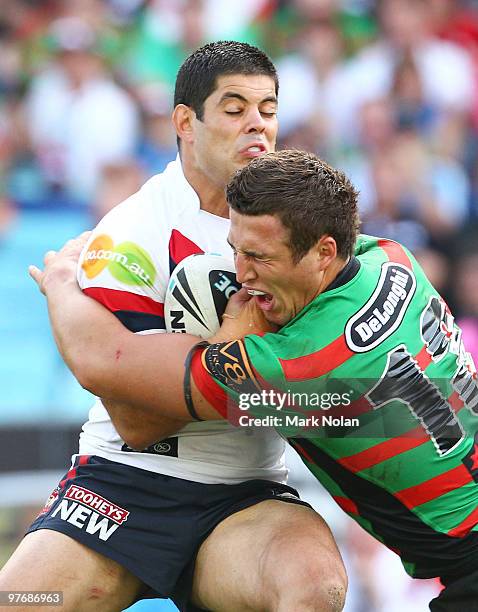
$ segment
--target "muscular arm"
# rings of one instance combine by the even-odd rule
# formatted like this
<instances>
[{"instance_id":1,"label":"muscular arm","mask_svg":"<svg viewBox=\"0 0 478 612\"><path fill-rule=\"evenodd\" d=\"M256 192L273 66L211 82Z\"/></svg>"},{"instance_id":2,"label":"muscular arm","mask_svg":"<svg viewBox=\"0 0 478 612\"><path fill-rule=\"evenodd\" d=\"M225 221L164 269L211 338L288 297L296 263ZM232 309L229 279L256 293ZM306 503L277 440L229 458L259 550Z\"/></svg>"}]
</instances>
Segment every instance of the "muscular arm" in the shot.
<instances>
[{"instance_id":1,"label":"muscular arm","mask_svg":"<svg viewBox=\"0 0 478 612\"><path fill-rule=\"evenodd\" d=\"M142 335L134 334L125 328L119 320L99 303L83 294L69 274L65 274L63 279L48 283L45 287L50 318L57 345L65 361L83 387L105 399L107 403L118 402L126 405L117 414L135 411L136 415L141 414L142 418L148 416L148 408L153 408L155 412L184 422L191 419L183 401L183 365L189 349L201 339L183 334L162 334ZM128 410L127 406L135 407Z\"/></svg>"},{"instance_id":2,"label":"muscular arm","mask_svg":"<svg viewBox=\"0 0 478 612\"><path fill-rule=\"evenodd\" d=\"M147 410L141 409L129 404L101 398L104 405L120 437L132 448L140 450L156 442L174 434L185 426L185 422L181 420L164 417L156 413L153 419Z\"/></svg>"},{"instance_id":3,"label":"muscular arm","mask_svg":"<svg viewBox=\"0 0 478 612\"><path fill-rule=\"evenodd\" d=\"M30 273L47 297L50 318L56 343L66 363L82 386L102 398L116 428L123 439L133 448L143 448L183 427L191 418L185 404L183 390L184 362L190 349L201 338L183 334L164 334L138 335L127 330L117 318L100 304L82 293L76 282L76 262L79 252L77 243L71 242L59 254L51 253L46 255L44 272L32 267ZM192 382L193 401L201 418L217 420L220 416L204 399ZM211 341L223 341L241 335L241 318L236 320L226 319L225 325ZM244 310L247 324L243 324L243 330L251 331L248 312Z\"/></svg>"}]
</instances>

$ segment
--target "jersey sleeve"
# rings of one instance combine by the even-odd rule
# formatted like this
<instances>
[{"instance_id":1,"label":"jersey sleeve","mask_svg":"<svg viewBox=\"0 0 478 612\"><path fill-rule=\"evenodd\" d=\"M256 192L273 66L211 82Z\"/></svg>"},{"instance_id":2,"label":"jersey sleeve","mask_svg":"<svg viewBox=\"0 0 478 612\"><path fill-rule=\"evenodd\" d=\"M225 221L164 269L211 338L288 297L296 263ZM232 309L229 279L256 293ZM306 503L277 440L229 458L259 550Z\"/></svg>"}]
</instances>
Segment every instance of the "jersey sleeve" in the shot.
<instances>
[{"instance_id":1,"label":"jersey sleeve","mask_svg":"<svg viewBox=\"0 0 478 612\"><path fill-rule=\"evenodd\" d=\"M120 321L132 332L156 332L165 330L164 311L164 297L168 274L163 268L157 253L161 248L161 237L154 237L154 228L147 218L147 206L144 206L144 195L140 191L108 213L95 229L80 258L78 270L78 282L84 293L95 299L115 314Z\"/></svg>"},{"instance_id":2,"label":"jersey sleeve","mask_svg":"<svg viewBox=\"0 0 478 612\"><path fill-rule=\"evenodd\" d=\"M191 362L191 376L198 390L207 402L218 411L221 416L234 423L238 420L241 411L249 410L250 407L264 408L260 403L264 392L269 393L276 385L280 389L280 382L283 378L279 360L266 340L257 336L251 337L241 340L236 340L224 343L212 344L200 351L196 351ZM256 367L257 363L268 364L265 369Z\"/></svg>"}]
</instances>

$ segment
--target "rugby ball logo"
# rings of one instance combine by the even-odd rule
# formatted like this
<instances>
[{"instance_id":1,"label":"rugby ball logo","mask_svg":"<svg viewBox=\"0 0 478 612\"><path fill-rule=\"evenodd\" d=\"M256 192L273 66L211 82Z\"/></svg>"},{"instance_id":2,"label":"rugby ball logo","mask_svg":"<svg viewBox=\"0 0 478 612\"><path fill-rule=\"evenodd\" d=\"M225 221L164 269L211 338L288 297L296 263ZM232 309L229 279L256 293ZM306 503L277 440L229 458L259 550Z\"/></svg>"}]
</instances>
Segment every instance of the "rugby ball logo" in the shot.
<instances>
[{"instance_id":1,"label":"rugby ball logo","mask_svg":"<svg viewBox=\"0 0 478 612\"><path fill-rule=\"evenodd\" d=\"M232 260L220 255L209 253L191 255L180 262L174 270L169 282L165 300L165 317L166 331L176 333L187 333L206 338L210 337L219 329L223 312L231 295L241 288L236 279L234 265Z\"/></svg>"}]
</instances>

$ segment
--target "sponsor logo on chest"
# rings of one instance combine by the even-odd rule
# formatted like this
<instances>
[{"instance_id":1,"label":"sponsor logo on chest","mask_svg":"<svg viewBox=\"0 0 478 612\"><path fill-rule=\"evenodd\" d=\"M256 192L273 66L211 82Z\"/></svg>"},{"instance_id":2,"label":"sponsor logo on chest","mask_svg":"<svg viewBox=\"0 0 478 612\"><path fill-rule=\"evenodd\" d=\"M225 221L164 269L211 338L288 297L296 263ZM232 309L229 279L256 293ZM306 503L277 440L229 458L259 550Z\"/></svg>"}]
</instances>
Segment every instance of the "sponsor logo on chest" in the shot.
<instances>
[{"instance_id":1,"label":"sponsor logo on chest","mask_svg":"<svg viewBox=\"0 0 478 612\"><path fill-rule=\"evenodd\" d=\"M62 501L55 509L51 515L53 517L59 515L59 518L68 522L78 528L83 529L88 533L93 535L97 534L100 540L107 541L110 537L127 519L130 513L112 502L89 490L76 485L71 485L66 492Z\"/></svg>"},{"instance_id":2,"label":"sponsor logo on chest","mask_svg":"<svg viewBox=\"0 0 478 612\"><path fill-rule=\"evenodd\" d=\"M403 319L416 288L416 279L412 272L403 265L391 262L383 264L378 284L372 295L363 307L354 315L350 318L346 325L345 334L347 345L353 352L362 353L371 350L389 337L399 326Z\"/></svg>"},{"instance_id":3,"label":"sponsor logo on chest","mask_svg":"<svg viewBox=\"0 0 478 612\"><path fill-rule=\"evenodd\" d=\"M106 267L111 275L120 282L130 286L141 285L152 286L156 277L156 270L150 255L142 247L128 240L116 245L109 235L103 234L98 236L91 242L85 255L81 266L88 279L92 279L99 275Z\"/></svg>"}]
</instances>

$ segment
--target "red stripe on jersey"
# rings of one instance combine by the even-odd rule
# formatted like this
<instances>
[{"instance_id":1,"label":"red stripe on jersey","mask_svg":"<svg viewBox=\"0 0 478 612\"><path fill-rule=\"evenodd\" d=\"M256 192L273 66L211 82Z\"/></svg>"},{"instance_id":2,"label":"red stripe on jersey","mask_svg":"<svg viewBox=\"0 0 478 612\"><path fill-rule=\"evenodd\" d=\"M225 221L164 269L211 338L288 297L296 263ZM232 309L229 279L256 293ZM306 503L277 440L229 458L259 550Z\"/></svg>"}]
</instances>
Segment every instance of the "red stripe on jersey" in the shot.
<instances>
[{"instance_id":1,"label":"red stripe on jersey","mask_svg":"<svg viewBox=\"0 0 478 612\"><path fill-rule=\"evenodd\" d=\"M419 484L399 491L394 494L396 498L406 505L410 509L430 501L473 481L472 475L463 464L456 467L446 472Z\"/></svg>"},{"instance_id":2,"label":"red stripe on jersey","mask_svg":"<svg viewBox=\"0 0 478 612\"><path fill-rule=\"evenodd\" d=\"M85 294L93 298L102 304L112 312L122 310L146 313L164 317L164 304L158 302L148 297L125 291L100 287L89 287L82 290Z\"/></svg>"},{"instance_id":3,"label":"red stripe on jersey","mask_svg":"<svg viewBox=\"0 0 478 612\"><path fill-rule=\"evenodd\" d=\"M302 356L291 359L279 359L285 376L286 380L294 382L320 377L330 372L335 368L342 364L355 354L346 344L345 337L341 335L329 344L318 351L309 355ZM402 264L411 269L412 265L410 260L405 251L399 244L389 240L381 239L377 243L385 252L389 260Z\"/></svg>"},{"instance_id":4,"label":"red stripe on jersey","mask_svg":"<svg viewBox=\"0 0 478 612\"><path fill-rule=\"evenodd\" d=\"M173 228L169 243L169 253L172 260L177 264L190 255L203 253L204 251L192 241L186 237L177 230Z\"/></svg>"},{"instance_id":5,"label":"red stripe on jersey","mask_svg":"<svg viewBox=\"0 0 478 612\"><path fill-rule=\"evenodd\" d=\"M412 269L412 264L410 260L403 247L399 244L393 241L385 239L381 239L377 241L378 246L382 248L385 252L389 260L393 262L399 263L405 266L410 269Z\"/></svg>"},{"instance_id":6,"label":"red stripe on jersey","mask_svg":"<svg viewBox=\"0 0 478 612\"><path fill-rule=\"evenodd\" d=\"M354 472L369 468L396 455L413 449L430 440L430 437L424 433L424 429L420 426L406 432L395 438L389 439L354 455L342 458L338 461L347 468ZM447 400L453 408L455 412L459 412L460 409L464 407L464 403L458 398L456 393L452 393Z\"/></svg>"},{"instance_id":7,"label":"red stripe on jersey","mask_svg":"<svg viewBox=\"0 0 478 612\"><path fill-rule=\"evenodd\" d=\"M352 514L359 515L358 507L352 500L344 497L338 496L333 496L333 498L340 507L346 512Z\"/></svg>"},{"instance_id":8,"label":"red stripe on jersey","mask_svg":"<svg viewBox=\"0 0 478 612\"><path fill-rule=\"evenodd\" d=\"M64 488L67 481L76 477L76 473L79 466L82 466L87 464L91 456L89 455L81 455L77 461L77 465L73 466L69 471L65 477L59 484L60 488Z\"/></svg>"},{"instance_id":9,"label":"red stripe on jersey","mask_svg":"<svg viewBox=\"0 0 478 612\"><path fill-rule=\"evenodd\" d=\"M368 448L356 454L339 459L339 463L348 469L353 472L358 472L371 467L395 456L419 446L424 443L430 440L429 436L424 435L422 427L417 427L399 437L390 439Z\"/></svg>"},{"instance_id":10,"label":"red stripe on jersey","mask_svg":"<svg viewBox=\"0 0 478 612\"><path fill-rule=\"evenodd\" d=\"M342 335L318 351L311 354L290 359L279 359L285 376L286 380L291 381L300 381L314 378L318 378L331 371L346 361L355 354L350 350L346 344L345 337Z\"/></svg>"},{"instance_id":11,"label":"red stripe on jersey","mask_svg":"<svg viewBox=\"0 0 478 612\"><path fill-rule=\"evenodd\" d=\"M372 406L367 398L362 396L352 402L348 406L340 405L336 407L333 407L327 410L326 414L331 417L338 417L342 416L346 418L352 418L373 410Z\"/></svg>"},{"instance_id":12,"label":"red stripe on jersey","mask_svg":"<svg viewBox=\"0 0 478 612\"><path fill-rule=\"evenodd\" d=\"M448 399L448 403L451 405L455 412L457 412L462 408L463 408L465 404L464 403L457 392L454 392Z\"/></svg>"},{"instance_id":13,"label":"red stripe on jersey","mask_svg":"<svg viewBox=\"0 0 478 612\"><path fill-rule=\"evenodd\" d=\"M426 346L423 346L421 350L414 358L416 361L420 369L423 371L428 367L432 361L432 358L430 354L427 350Z\"/></svg>"},{"instance_id":14,"label":"red stripe on jersey","mask_svg":"<svg viewBox=\"0 0 478 612\"><path fill-rule=\"evenodd\" d=\"M191 377L202 396L223 418L227 418L228 414L228 407L231 401L226 393L209 372L205 366L202 359L202 354L206 349L201 350L196 350L191 361Z\"/></svg>"},{"instance_id":15,"label":"red stripe on jersey","mask_svg":"<svg viewBox=\"0 0 478 612\"><path fill-rule=\"evenodd\" d=\"M308 408L295 404L290 396L282 389L280 387L274 386L263 378L258 371L254 367L252 363L250 363L251 370L261 390L268 392L273 391L278 396L282 396L284 403L281 409L293 410L305 416L319 415L320 411L310 411ZM272 413L276 412L275 408Z\"/></svg>"},{"instance_id":16,"label":"red stripe on jersey","mask_svg":"<svg viewBox=\"0 0 478 612\"><path fill-rule=\"evenodd\" d=\"M478 523L478 508L475 508L468 516L464 521L454 528L452 530L448 531L448 535L454 537L463 537L467 535Z\"/></svg>"},{"instance_id":17,"label":"red stripe on jersey","mask_svg":"<svg viewBox=\"0 0 478 612\"><path fill-rule=\"evenodd\" d=\"M76 476L77 466L75 466L70 469L65 477L59 484L60 487L63 488L68 480L72 479Z\"/></svg>"},{"instance_id":18,"label":"red stripe on jersey","mask_svg":"<svg viewBox=\"0 0 478 612\"><path fill-rule=\"evenodd\" d=\"M307 452L295 439L293 439L289 440L289 442L298 453L307 461L315 465L315 461L314 460Z\"/></svg>"}]
</instances>

